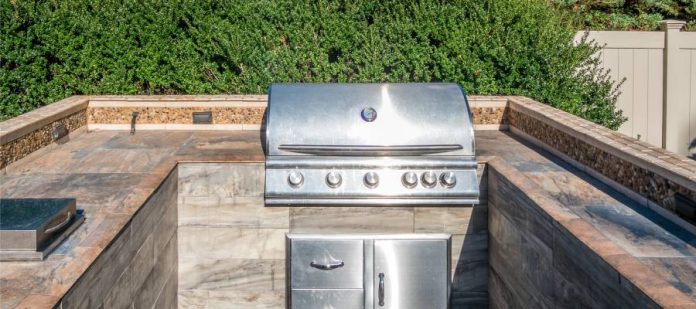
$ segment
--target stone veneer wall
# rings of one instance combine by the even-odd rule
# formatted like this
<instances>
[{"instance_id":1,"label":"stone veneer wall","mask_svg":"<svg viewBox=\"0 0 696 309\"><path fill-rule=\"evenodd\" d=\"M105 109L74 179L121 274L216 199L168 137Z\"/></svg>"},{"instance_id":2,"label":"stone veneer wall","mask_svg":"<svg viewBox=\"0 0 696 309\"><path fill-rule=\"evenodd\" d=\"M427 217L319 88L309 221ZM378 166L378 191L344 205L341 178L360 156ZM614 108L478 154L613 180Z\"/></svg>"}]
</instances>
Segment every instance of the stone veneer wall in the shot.
<instances>
[{"instance_id":1,"label":"stone veneer wall","mask_svg":"<svg viewBox=\"0 0 696 309\"><path fill-rule=\"evenodd\" d=\"M125 97L107 96L93 97L90 101L89 107L87 112L90 128L99 129L125 129L130 125L133 111L140 113L135 126L150 129L170 129L191 128L174 125L192 125L192 112L211 111L213 116L213 124L221 128L235 128L230 126L223 127L218 125L240 125L257 125L248 127L256 129L262 122L267 102L267 95L232 95L230 96L137 96ZM507 124L507 98L490 96L470 96L469 99L473 121L479 128L504 129ZM206 125L196 125L202 128Z\"/></svg>"},{"instance_id":2,"label":"stone veneer wall","mask_svg":"<svg viewBox=\"0 0 696 309\"><path fill-rule=\"evenodd\" d=\"M218 107L214 106L210 107L206 106L188 107L184 106L174 107L163 106L141 107L119 107L115 106L107 107L97 107L91 106L88 109L89 123L100 124L125 124L130 125L133 111L139 113L137 124L192 124L192 113L210 111L213 117L212 124L261 124L263 116L265 112L265 106L236 106Z\"/></svg>"},{"instance_id":3,"label":"stone veneer wall","mask_svg":"<svg viewBox=\"0 0 696 309\"><path fill-rule=\"evenodd\" d=\"M61 301L62 308L177 308L178 265L177 208L177 198L178 174L176 168L166 179L134 216L127 225L68 292Z\"/></svg>"},{"instance_id":4,"label":"stone veneer wall","mask_svg":"<svg viewBox=\"0 0 696 309\"><path fill-rule=\"evenodd\" d=\"M452 307L488 307L488 248L487 225L488 208L484 199L481 205L454 207L263 207L264 164L201 163L182 163L179 167L179 307L186 308L221 307L228 308L246 308L251 307L280 308L285 306L285 233L453 233L452 263ZM480 169L482 196L487 197L485 174L482 164Z\"/></svg>"},{"instance_id":5,"label":"stone veneer wall","mask_svg":"<svg viewBox=\"0 0 696 309\"><path fill-rule=\"evenodd\" d=\"M87 112L90 130L118 130L129 129L134 111L139 113L136 122L136 130L238 130L249 129L258 130L262 122L266 107L267 95L218 95L208 96L202 95L200 96L101 96L92 98ZM192 116L193 112L212 112L212 124L193 124Z\"/></svg>"},{"instance_id":6,"label":"stone veneer wall","mask_svg":"<svg viewBox=\"0 0 696 309\"><path fill-rule=\"evenodd\" d=\"M508 117L513 132L542 143L554 153L578 162L587 171L601 179L607 179L636 193L643 197L647 206L654 204L673 213L677 212L674 200L675 193L680 193L696 201L696 161L645 143L524 97L510 98ZM690 220L690 224L695 224L696 220Z\"/></svg>"},{"instance_id":7,"label":"stone veneer wall","mask_svg":"<svg viewBox=\"0 0 696 309\"><path fill-rule=\"evenodd\" d=\"M658 278L644 265L628 254L582 219L565 209L518 171L499 159L490 162L488 168L489 208L489 247L490 255L489 293L492 308L682 308L693 308L693 301L663 280Z\"/></svg>"},{"instance_id":8,"label":"stone veneer wall","mask_svg":"<svg viewBox=\"0 0 696 309\"><path fill-rule=\"evenodd\" d=\"M265 107L181 107L174 108L166 107L108 107L94 108L92 107L88 109L89 123L110 124L130 124L133 112L139 112L138 123L155 124L192 124L192 113L210 111L213 116L212 124L261 124L262 119L265 111Z\"/></svg>"},{"instance_id":9,"label":"stone veneer wall","mask_svg":"<svg viewBox=\"0 0 696 309\"><path fill-rule=\"evenodd\" d=\"M87 98L76 96L55 103L51 105L38 109L34 111L0 123L0 170L13 163L40 149L50 145L54 142L52 135L52 130L60 124L64 125L68 132L71 133L87 125L87 114L84 112L87 107Z\"/></svg>"},{"instance_id":10,"label":"stone veneer wall","mask_svg":"<svg viewBox=\"0 0 696 309\"><path fill-rule=\"evenodd\" d=\"M474 126L475 126L476 130L485 130L490 129L499 130L506 130L509 123L508 120L508 116L507 97L497 96L468 96L468 100Z\"/></svg>"}]
</instances>

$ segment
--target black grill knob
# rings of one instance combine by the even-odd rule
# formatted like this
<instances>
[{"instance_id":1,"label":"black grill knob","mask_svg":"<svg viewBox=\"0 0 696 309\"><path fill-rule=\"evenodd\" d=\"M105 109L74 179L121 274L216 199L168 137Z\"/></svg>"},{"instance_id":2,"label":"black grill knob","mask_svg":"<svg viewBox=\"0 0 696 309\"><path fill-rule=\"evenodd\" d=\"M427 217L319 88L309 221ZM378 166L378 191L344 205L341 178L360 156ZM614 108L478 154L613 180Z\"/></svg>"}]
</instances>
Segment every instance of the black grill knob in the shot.
<instances>
[{"instance_id":1,"label":"black grill knob","mask_svg":"<svg viewBox=\"0 0 696 309\"><path fill-rule=\"evenodd\" d=\"M416 186L418 183L418 177L416 173L412 172L407 172L403 174L402 178L402 182L404 186L408 188L412 188Z\"/></svg>"},{"instance_id":2,"label":"black grill knob","mask_svg":"<svg viewBox=\"0 0 696 309\"><path fill-rule=\"evenodd\" d=\"M377 173L375 172L367 172L364 177L364 181L365 185L369 188L374 188L378 186L379 181L379 177Z\"/></svg>"},{"instance_id":3,"label":"black grill knob","mask_svg":"<svg viewBox=\"0 0 696 309\"><path fill-rule=\"evenodd\" d=\"M342 178L339 172L329 172L326 177L326 182L329 187L334 188L341 186Z\"/></svg>"},{"instance_id":4,"label":"black grill knob","mask_svg":"<svg viewBox=\"0 0 696 309\"><path fill-rule=\"evenodd\" d=\"M424 172L421 177L421 180L423 184L423 186L430 188L434 187L437 183L437 175L435 172L429 171L428 172Z\"/></svg>"},{"instance_id":5,"label":"black grill knob","mask_svg":"<svg viewBox=\"0 0 696 309\"><path fill-rule=\"evenodd\" d=\"M456 184L456 177L454 173L452 172L445 172L441 174L440 179L441 184L446 187L450 188L455 186Z\"/></svg>"},{"instance_id":6,"label":"black grill knob","mask_svg":"<svg viewBox=\"0 0 696 309\"><path fill-rule=\"evenodd\" d=\"M298 187L302 185L303 183L304 178L301 172L297 171L291 171L288 176L287 180L291 187Z\"/></svg>"}]
</instances>

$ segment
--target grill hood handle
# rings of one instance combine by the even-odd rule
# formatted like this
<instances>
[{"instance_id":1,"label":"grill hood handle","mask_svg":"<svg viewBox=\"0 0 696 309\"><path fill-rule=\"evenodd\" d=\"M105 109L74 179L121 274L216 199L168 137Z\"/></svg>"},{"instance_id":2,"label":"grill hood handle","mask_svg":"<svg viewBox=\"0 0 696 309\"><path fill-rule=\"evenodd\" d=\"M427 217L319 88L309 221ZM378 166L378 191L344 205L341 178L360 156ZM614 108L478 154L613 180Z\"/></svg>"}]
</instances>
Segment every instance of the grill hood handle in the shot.
<instances>
[{"instance_id":1,"label":"grill hood handle","mask_svg":"<svg viewBox=\"0 0 696 309\"><path fill-rule=\"evenodd\" d=\"M295 144L283 144L277 147L280 150L304 154L319 155L352 156L382 156L386 155L403 156L423 155L455 151L463 149L462 145L454 144L413 145L371 146L373 145L317 145Z\"/></svg>"}]
</instances>

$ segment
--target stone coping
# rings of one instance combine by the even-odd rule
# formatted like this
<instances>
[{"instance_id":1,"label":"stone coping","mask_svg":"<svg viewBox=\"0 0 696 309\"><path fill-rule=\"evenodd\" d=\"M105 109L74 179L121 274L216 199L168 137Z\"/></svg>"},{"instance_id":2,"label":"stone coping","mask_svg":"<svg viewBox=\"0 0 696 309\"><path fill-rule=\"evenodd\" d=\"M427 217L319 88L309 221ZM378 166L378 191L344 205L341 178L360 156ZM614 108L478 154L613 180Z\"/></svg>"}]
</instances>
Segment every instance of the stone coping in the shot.
<instances>
[{"instance_id":1,"label":"stone coping","mask_svg":"<svg viewBox=\"0 0 696 309\"><path fill-rule=\"evenodd\" d=\"M571 212L539 186L521 172L501 158L497 157L487 162L490 173L494 172L500 174L538 207L546 216L550 217L554 225L566 230L575 237L585 246L609 265L621 276L617 280L628 280L644 294L654 301L659 306L665 308L691 308L696 306L696 302L680 291L658 275L652 270L599 231L584 219Z\"/></svg>"},{"instance_id":2,"label":"stone coping","mask_svg":"<svg viewBox=\"0 0 696 309\"><path fill-rule=\"evenodd\" d=\"M512 132L546 148L553 153L611 186L652 208L660 208L662 214L681 225L688 225L693 230L696 220L688 218L682 220L677 217L675 194L679 193L696 201L696 161L635 139L525 97L510 97L508 103L508 115Z\"/></svg>"},{"instance_id":3,"label":"stone coping","mask_svg":"<svg viewBox=\"0 0 696 309\"><path fill-rule=\"evenodd\" d=\"M663 149L620 133L544 104L525 97L509 97L509 108L531 116L561 131L571 135L593 146L609 152L638 166L663 175L691 190L696 190L696 160Z\"/></svg>"},{"instance_id":4,"label":"stone coping","mask_svg":"<svg viewBox=\"0 0 696 309\"><path fill-rule=\"evenodd\" d=\"M244 95L108 95L90 96L89 98L90 102L111 101L151 102L199 102L222 101L249 101L266 102L268 97L267 95L257 94L248 94Z\"/></svg>"},{"instance_id":5,"label":"stone coping","mask_svg":"<svg viewBox=\"0 0 696 309\"><path fill-rule=\"evenodd\" d=\"M78 112L85 110L88 106L90 99L88 96L73 96L37 109L28 113L0 122L0 145L4 144L37 130L44 126Z\"/></svg>"}]
</instances>

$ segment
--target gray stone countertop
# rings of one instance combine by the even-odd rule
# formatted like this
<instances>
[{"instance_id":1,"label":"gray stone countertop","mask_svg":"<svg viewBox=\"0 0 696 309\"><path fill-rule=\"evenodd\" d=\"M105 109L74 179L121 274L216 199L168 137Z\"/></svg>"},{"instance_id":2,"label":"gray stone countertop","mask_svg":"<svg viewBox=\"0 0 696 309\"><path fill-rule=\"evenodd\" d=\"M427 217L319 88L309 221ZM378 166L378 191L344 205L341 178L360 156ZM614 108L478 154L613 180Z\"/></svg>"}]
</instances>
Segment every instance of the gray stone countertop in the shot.
<instances>
[{"instance_id":1,"label":"gray stone countertop","mask_svg":"<svg viewBox=\"0 0 696 309\"><path fill-rule=\"evenodd\" d=\"M0 262L0 308L13 308L19 305L33 307L50 307L62 297L117 235L178 162L264 162L259 131L141 131L133 135L123 131L99 131L78 134L66 143L38 151L23 159L10 165L0 177L0 197L77 197L79 208L84 209L87 221L43 262ZM476 131L477 157L480 163L499 156L542 188L563 205L577 214L632 255L648 265L673 285L688 288L682 290L696 300L691 288L696 287L696 240L694 236L607 186L542 150L530 145L508 132L492 131Z\"/></svg>"}]
</instances>

